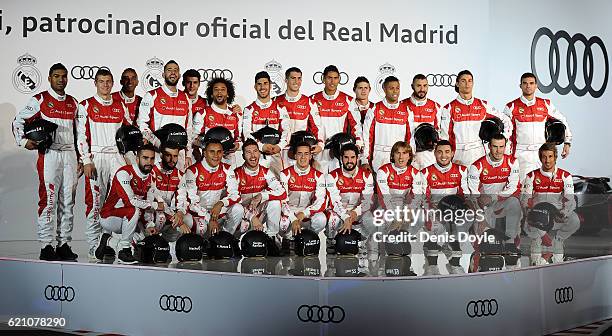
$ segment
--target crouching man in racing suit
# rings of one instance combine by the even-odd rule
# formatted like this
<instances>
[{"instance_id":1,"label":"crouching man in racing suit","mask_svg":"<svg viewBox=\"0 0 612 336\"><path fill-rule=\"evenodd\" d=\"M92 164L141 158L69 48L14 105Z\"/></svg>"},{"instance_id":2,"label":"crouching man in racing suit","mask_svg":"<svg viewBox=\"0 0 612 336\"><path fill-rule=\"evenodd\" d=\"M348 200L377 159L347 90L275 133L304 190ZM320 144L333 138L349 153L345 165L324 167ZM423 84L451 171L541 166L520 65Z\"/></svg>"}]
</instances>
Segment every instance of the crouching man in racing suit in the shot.
<instances>
[{"instance_id":1,"label":"crouching man in racing suit","mask_svg":"<svg viewBox=\"0 0 612 336\"><path fill-rule=\"evenodd\" d=\"M252 139L247 139L243 145L243 158L246 162L234 171L238 184L238 191L240 195L240 206L234 206L230 207L229 212L230 217L234 217L234 214L242 216L242 224L239 231L242 233L246 232L250 229L254 230L265 231L269 236L274 237L279 233L279 228L281 217L281 201L285 199L286 195L283 187L270 168L267 168L260 165L260 153L258 143ZM240 223L232 223L236 226L227 228L229 232L234 234Z\"/></svg>"},{"instance_id":2,"label":"crouching man in racing suit","mask_svg":"<svg viewBox=\"0 0 612 336\"><path fill-rule=\"evenodd\" d=\"M552 243L553 252L552 263L562 262L564 255L564 241L577 231L580 225L578 216L574 211L576 207L574 196L574 188L572 176L569 172L556 167L557 150L554 144L546 143L539 148L539 154L542 167L527 174L522 190L521 204L526 208L528 213L530 208L539 203L546 202L553 204L560 212L554 220L554 226L548 233L544 231L526 224L525 230L530 238L532 238L530 263L534 265L547 264L542 255L542 242L547 241Z\"/></svg>"},{"instance_id":3,"label":"crouching man in racing suit","mask_svg":"<svg viewBox=\"0 0 612 336\"><path fill-rule=\"evenodd\" d=\"M210 140L204 144L204 159L188 168L178 189L178 199L177 210L186 215L184 219L187 225L191 226L191 231L200 235L214 234L221 230L221 222L225 231L231 232L232 228L236 228L242 218L241 211L234 211L228 217L228 210L231 206L242 207L239 203L240 199L235 176L229 165L221 162L223 155L223 146L218 140Z\"/></svg>"}]
</instances>

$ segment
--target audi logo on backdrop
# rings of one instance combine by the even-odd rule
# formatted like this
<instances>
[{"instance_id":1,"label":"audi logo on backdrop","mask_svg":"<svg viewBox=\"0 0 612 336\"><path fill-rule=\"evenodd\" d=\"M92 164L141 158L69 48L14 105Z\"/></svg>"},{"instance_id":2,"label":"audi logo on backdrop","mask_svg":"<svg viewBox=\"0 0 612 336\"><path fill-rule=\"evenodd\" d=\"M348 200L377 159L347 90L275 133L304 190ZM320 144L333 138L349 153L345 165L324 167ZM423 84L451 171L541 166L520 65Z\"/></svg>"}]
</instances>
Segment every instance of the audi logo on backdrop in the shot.
<instances>
[{"instance_id":1,"label":"audi logo on backdrop","mask_svg":"<svg viewBox=\"0 0 612 336\"><path fill-rule=\"evenodd\" d=\"M549 28L543 27L536 31L531 46L531 71L536 75L540 91L547 93L554 91L564 96L572 92L578 96L583 96L589 93L594 99L602 96L607 86L609 71L609 62L606 48L601 38L597 36L587 37L580 32L571 36L568 32L561 30L553 34ZM544 84L540 79L548 76L539 76L545 74L546 69L539 69L540 74L536 68L536 49L540 43L545 43L546 38L550 40L547 59L550 84ZM604 75L603 82L594 82L595 73ZM560 49L560 40L568 43L567 50ZM594 54L604 57L602 63L599 58L595 61ZM565 69L561 66L561 59L566 63ZM583 48L582 55L577 51Z\"/></svg>"},{"instance_id":2,"label":"audi logo on backdrop","mask_svg":"<svg viewBox=\"0 0 612 336\"><path fill-rule=\"evenodd\" d=\"M468 302L466 307L466 311L467 315L471 318L482 317L493 316L497 314L499 308L498 303L496 299L485 299L483 300L477 300Z\"/></svg>"},{"instance_id":3,"label":"audi logo on backdrop","mask_svg":"<svg viewBox=\"0 0 612 336\"><path fill-rule=\"evenodd\" d=\"M455 74L427 74L426 76L429 86L438 87L454 87L456 80L457 75Z\"/></svg>"},{"instance_id":4,"label":"audi logo on backdrop","mask_svg":"<svg viewBox=\"0 0 612 336\"><path fill-rule=\"evenodd\" d=\"M567 303L573 301L574 295L573 289L570 285L570 287L564 287L555 289L554 298L555 296L555 302L558 304Z\"/></svg>"},{"instance_id":5,"label":"audi logo on backdrop","mask_svg":"<svg viewBox=\"0 0 612 336\"><path fill-rule=\"evenodd\" d=\"M313 74L313 82L316 84L323 84L324 82L323 73L322 71L318 71ZM349 82L349 78L348 74L344 72L340 72L340 78L339 83L340 85L344 85L348 83Z\"/></svg>"},{"instance_id":6,"label":"audi logo on backdrop","mask_svg":"<svg viewBox=\"0 0 612 336\"><path fill-rule=\"evenodd\" d=\"M75 291L73 287L67 286L59 286L47 285L44 291L44 295L47 300L56 301L63 301L70 302L74 300L75 296Z\"/></svg>"},{"instance_id":7,"label":"audi logo on backdrop","mask_svg":"<svg viewBox=\"0 0 612 336\"><path fill-rule=\"evenodd\" d=\"M198 69L197 71L200 73L201 77L200 82L207 82L213 79L217 78L221 78L229 80L233 80L233 74L231 70L227 69Z\"/></svg>"},{"instance_id":8,"label":"audi logo on backdrop","mask_svg":"<svg viewBox=\"0 0 612 336\"><path fill-rule=\"evenodd\" d=\"M342 322L345 318L346 314L343 308L339 306L330 306L306 305L302 305L298 308L297 313L298 319L303 322L328 323L338 323Z\"/></svg>"},{"instance_id":9,"label":"audi logo on backdrop","mask_svg":"<svg viewBox=\"0 0 612 336\"><path fill-rule=\"evenodd\" d=\"M73 79L80 80L90 80L95 78L95 75L98 70L103 69L109 70L109 68L105 66L80 65L74 65L71 70L71 75Z\"/></svg>"},{"instance_id":10,"label":"audi logo on backdrop","mask_svg":"<svg viewBox=\"0 0 612 336\"><path fill-rule=\"evenodd\" d=\"M179 312L189 313L192 309L192 301L190 297L186 296L162 295L159 300L160 309L164 311Z\"/></svg>"}]
</instances>

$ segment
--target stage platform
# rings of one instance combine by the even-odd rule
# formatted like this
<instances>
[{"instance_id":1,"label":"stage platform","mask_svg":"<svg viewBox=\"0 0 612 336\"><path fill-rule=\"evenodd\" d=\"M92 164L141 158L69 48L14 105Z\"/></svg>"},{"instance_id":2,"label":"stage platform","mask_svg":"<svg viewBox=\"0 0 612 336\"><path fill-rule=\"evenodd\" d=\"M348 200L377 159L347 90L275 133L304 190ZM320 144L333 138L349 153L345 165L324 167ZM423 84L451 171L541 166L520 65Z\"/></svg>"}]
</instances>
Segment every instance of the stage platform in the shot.
<instances>
[{"instance_id":1,"label":"stage platform","mask_svg":"<svg viewBox=\"0 0 612 336\"><path fill-rule=\"evenodd\" d=\"M429 274L421 251L417 247L410 258L365 255L358 258L322 254L317 257L247 258L232 260L205 260L201 262L130 266L87 262L85 242L73 241L74 251L80 255L79 262L52 262L38 261L39 244L34 241L0 242L0 275L2 279L0 323L21 318L31 328L34 321L26 318L58 318L66 324L56 329L70 332L76 330L127 335L284 335L410 334L429 335L545 335L612 318L612 256L593 257L592 253L604 254L611 245L600 239L585 245L585 237L577 237L568 242L568 254L577 259L559 264L482 273L450 274L447 260L442 252L438 259L439 276ZM466 271L470 256L467 250L460 262Z\"/></svg>"}]
</instances>

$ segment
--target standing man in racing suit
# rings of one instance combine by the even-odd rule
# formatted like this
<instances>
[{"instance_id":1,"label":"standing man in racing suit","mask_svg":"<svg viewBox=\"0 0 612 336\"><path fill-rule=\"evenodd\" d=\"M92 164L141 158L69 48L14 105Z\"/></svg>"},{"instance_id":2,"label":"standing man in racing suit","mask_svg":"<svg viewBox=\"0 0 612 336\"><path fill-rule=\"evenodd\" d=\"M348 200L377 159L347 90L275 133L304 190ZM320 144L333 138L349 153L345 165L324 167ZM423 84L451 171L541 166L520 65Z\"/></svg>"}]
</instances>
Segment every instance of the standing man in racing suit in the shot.
<instances>
[{"instance_id":1,"label":"standing man in racing suit","mask_svg":"<svg viewBox=\"0 0 612 336\"><path fill-rule=\"evenodd\" d=\"M66 67L60 63L55 63L49 70L48 80L51 88L32 97L23 109L17 113L12 124L14 138L18 146L31 150L36 150L38 143L24 137L24 125L40 118L55 123L58 127L55 133L51 147L47 150L39 151L36 165L39 183L38 192L39 196L37 225L38 239L41 244L40 260L76 260L78 256L73 253L68 243L72 240L73 220L73 210L78 178L82 172L82 165L77 163L77 154L75 150L75 137L78 102L71 96L66 94L65 89L68 80ZM57 226L57 250L52 247L53 233Z\"/></svg>"},{"instance_id":2,"label":"standing man in racing suit","mask_svg":"<svg viewBox=\"0 0 612 336\"><path fill-rule=\"evenodd\" d=\"M535 96L537 88L537 81L535 75L531 73L526 73L521 76L521 81L520 86L522 93L520 97L506 104L504 109L504 113L511 121L513 128L509 139L512 153L519 163L521 175L521 181L525 178L526 174L540 167L541 165L538 155L539 148L546 142L545 135L545 129L546 121L552 118L559 120L565 125L565 141L561 155L564 159L569 155L572 138L572 135L566 118L549 99L540 98Z\"/></svg>"},{"instance_id":3,"label":"standing man in racing suit","mask_svg":"<svg viewBox=\"0 0 612 336\"><path fill-rule=\"evenodd\" d=\"M244 233L250 229L254 230L265 231L268 236L275 238L279 232L279 228L281 216L281 203L286 197L285 191L278 179L271 170L259 164L260 155L258 144L252 139L248 139L244 142L243 151L243 156L245 163L234 171L238 184L238 191L240 195L240 203L243 207L231 207L229 210L231 217L234 211L241 211L242 221L242 226L239 232ZM229 232L234 233L240 223L234 223L236 227L230 228Z\"/></svg>"},{"instance_id":4,"label":"standing man in racing suit","mask_svg":"<svg viewBox=\"0 0 612 336\"><path fill-rule=\"evenodd\" d=\"M180 75L179 65L173 60L166 62L164 69L164 85L148 92L144 96L141 102L137 121L137 125L140 129L144 138L158 148L161 145L160 140L152 133L165 125L171 123L177 124L185 128L188 136L188 145L185 151L181 152L178 165L179 169L184 171L186 167L190 166L193 161L191 146L193 137L193 128L192 124L193 116L191 110L191 102L185 92L178 90L177 85Z\"/></svg>"},{"instance_id":5,"label":"standing man in racing suit","mask_svg":"<svg viewBox=\"0 0 612 336\"><path fill-rule=\"evenodd\" d=\"M344 93L338 90L338 86L340 79L340 72L337 67L333 65L328 65L323 72L324 90L313 95L311 98L318 106L318 110L321 118L321 127L319 130L319 137L324 141L339 133L350 133L356 140L356 144L360 149L364 146L360 113L351 107L352 98ZM316 164L320 171L326 173L338 167L339 163L335 159L330 156L329 150L325 150L315 158Z\"/></svg>"},{"instance_id":6,"label":"standing man in racing suit","mask_svg":"<svg viewBox=\"0 0 612 336\"><path fill-rule=\"evenodd\" d=\"M141 96L135 94L135 90L139 83L138 76L136 72L133 68L126 68L122 73L120 83L122 86L121 90L116 92L112 94L112 99L115 100L122 101L128 110L129 113L130 123L137 126L137 122L139 109L142 98Z\"/></svg>"},{"instance_id":7,"label":"standing man in racing suit","mask_svg":"<svg viewBox=\"0 0 612 336\"><path fill-rule=\"evenodd\" d=\"M508 117L502 113L498 112L484 100L473 97L473 78L472 73L468 70L463 70L458 73L455 86L455 90L458 94L457 98L446 105L441 111L440 124L440 137L450 141L455 152L454 162L467 166L484 156L486 151L483 143L479 137L480 128L482 121L490 117L497 117L502 120L504 127L504 134L507 139L512 132L512 126Z\"/></svg>"},{"instance_id":8,"label":"standing man in racing suit","mask_svg":"<svg viewBox=\"0 0 612 336\"><path fill-rule=\"evenodd\" d=\"M211 140L204 144L204 159L188 168L180 185L178 192L177 210L183 213L185 222L192 227L191 231L202 236L214 234L222 228L231 233L240 223L244 210L240 211L237 209L228 215L228 209L232 206L242 208L235 175L229 165L221 162L223 155L223 148L219 140Z\"/></svg>"},{"instance_id":9,"label":"standing man in racing suit","mask_svg":"<svg viewBox=\"0 0 612 336\"><path fill-rule=\"evenodd\" d=\"M242 132L244 139L253 138L252 134L265 126L269 126L278 130L282 134L278 145L266 144L257 142L259 149L264 155L261 161L261 165L270 169L277 177L283 169L283 164L281 156L281 152L287 145L290 137L289 130L290 121L286 109L280 109L277 100L272 100L270 96L270 77L267 72L263 71L256 74L254 87L257 93L257 99L244 109L242 124Z\"/></svg>"},{"instance_id":10,"label":"standing man in racing suit","mask_svg":"<svg viewBox=\"0 0 612 336\"><path fill-rule=\"evenodd\" d=\"M108 69L99 69L95 75L94 82L96 89L96 95L80 102L77 121L77 148L84 166L85 184L86 226L85 233L87 242L89 246L89 260L96 261L95 248L102 230L100 223L100 210L106 198L112 180L117 170L126 164L125 160L118 150L115 140L115 135L120 126L131 124L128 110L120 99L113 99L111 92L113 85L113 75Z\"/></svg>"},{"instance_id":11,"label":"standing man in racing suit","mask_svg":"<svg viewBox=\"0 0 612 336\"><path fill-rule=\"evenodd\" d=\"M317 155L324 149L324 142L322 137L320 136L321 122L317 104L307 96L300 93L302 81L302 71L296 67L291 67L285 71L285 79L287 86L286 93L275 98L280 113L289 117L289 124L285 143L288 143L292 134L297 131L310 131L319 141L317 145L313 147L313 154ZM288 153L289 149L286 145L282 152L283 167L290 167L295 164L295 160L289 158Z\"/></svg>"},{"instance_id":12,"label":"standing man in racing suit","mask_svg":"<svg viewBox=\"0 0 612 336\"><path fill-rule=\"evenodd\" d=\"M372 169L376 171L389 162L391 149L397 141L403 141L412 145L411 133L413 118L405 102L399 102L400 90L400 82L395 76L387 76L383 83L383 89L385 93L385 97L382 101L375 104L366 114L364 125L364 138L365 148L363 152L363 162L370 162ZM411 145L411 153L414 152L414 146Z\"/></svg>"},{"instance_id":13,"label":"standing man in racing suit","mask_svg":"<svg viewBox=\"0 0 612 336\"><path fill-rule=\"evenodd\" d=\"M411 86L413 90L412 96L402 101L407 105L412 120L411 127L411 135L414 136L414 132L417 127L424 123L430 124L439 132L441 109L440 105L436 102L427 98L428 88L428 82L426 77L422 74L418 74L414 76ZM419 151L417 150L412 164L418 169L422 169L435 163L436 161L433 151Z\"/></svg>"},{"instance_id":14,"label":"standing man in racing suit","mask_svg":"<svg viewBox=\"0 0 612 336\"><path fill-rule=\"evenodd\" d=\"M576 204L575 200L573 179L570 173L556 166L557 150L554 144L546 143L540 147L539 152L542 167L527 174L522 190L521 202L527 213L534 206L541 202L547 202L552 204L560 211L554 219L554 225L549 233L529 225L525 225L525 230L530 238L532 238L530 264L535 265L542 265L547 263L542 256L542 240L551 241L553 250L552 263L562 262L564 257L564 241L578 230L580 223L578 216L575 212Z\"/></svg>"},{"instance_id":15,"label":"standing man in racing suit","mask_svg":"<svg viewBox=\"0 0 612 336\"><path fill-rule=\"evenodd\" d=\"M371 91L371 87L369 82L367 78L363 76L358 76L354 83L353 90L355 94L355 98L351 102L351 109L356 112L361 116L360 123L363 124L367 111L373 107L374 103L369 100L369 95Z\"/></svg>"}]
</instances>

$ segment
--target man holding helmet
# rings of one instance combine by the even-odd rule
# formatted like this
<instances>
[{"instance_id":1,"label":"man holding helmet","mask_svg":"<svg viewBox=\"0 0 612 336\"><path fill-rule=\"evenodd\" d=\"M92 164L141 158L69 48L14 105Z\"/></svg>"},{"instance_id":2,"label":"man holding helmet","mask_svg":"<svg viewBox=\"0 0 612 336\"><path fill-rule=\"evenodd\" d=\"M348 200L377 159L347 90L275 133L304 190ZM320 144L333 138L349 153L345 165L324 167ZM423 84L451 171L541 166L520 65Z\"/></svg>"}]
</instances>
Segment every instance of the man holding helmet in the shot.
<instances>
[{"instance_id":1,"label":"man holding helmet","mask_svg":"<svg viewBox=\"0 0 612 336\"><path fill-rule=\"evenodd\" d=\"M118 129L123 125L131 124L129 112L122 100L114 99L111 95L113 84L113 77L110 71L105 68L98 70L94 78L94 84L96 88L96 95L85 100L80 103L77 120L77 148L84 166L85 184L86 226L85 233L87 242L89 246L89 257L92 261L96 260L95 253L95 248L102 230L100 224L100 210L102 205L107 197L108 188L116 171L127 163L118 150L114 137Z\"/></svg>"},{"instance_id":2,"label":"man holding helmet","mask_svg":"<svg viewBox=\"0 0 612 336\"><path fill-rule=\"evenodd\" d=\"M74 198L76 193L78 178L82 172L82 165L77 163L77 154L75 150L75 137L78 102L71 96L66 94L65 89L68 80L66 67L59 62L50 67L48 79L51 89L33 96L23 109L18 112L12 124L14 138L18 146L31 150L38 150L37 172L39 177L38 228L38 239L41 244L40 260L77 260L77 255L73 253L68 243L72 240ZM40 119L45 120L56 125L40 129L45 133L50 133L55 128L53 140L40 143L28 138L24 131L25 126ZM57 225L58 235L56 239L58 243L57 250L52 247L53 233ZM43 136L37 139L47 138Z\"/></svg>"},{"instance_id":3,"label":"man holding helmet","mask_svg":"<svg viewBox=\"0 0 612 336\"><path fill-rule=\"evenodd\" d=\"M528 215L527 224L524 229L532 240L531 247L531 264L540 265L547 263L542 256L542 240L551 241L553 250L552 263L562 262L564 257L564 241L579 229L580 222L575 210L576 206L572 174L556 166L557 150L554 144L545 143L538 150L542 167L527 174L523 185L521 199L522 206L527 209L531 209L539 204L548 203L552 204L551 214L553 225L548 232L533 225Z\"/></svg>"},{"instance_id":4,"label":"man holding helmet","mask_svg":"<svg viewBox=\"0 0 612 336\"><path fill-rule=\"evenodd\" d=\"M565 158L569 155L572 138L572 135L566 118L549 99L540 98L535 96L537 89L537 81L536 76L532 73L524 73L521 77L520 82L520 86L522 93L520 97L506 104L504 112L511 120L513 127L510 137L510 141L512 153L519 161L521 173L521 180L523 180L526 174L540 167L540 160L538 157L538 151L541 145L552 140L545 137L546 123L551 119L555 119L562 123L565 127L563 138L560 142L564 144L561 157Z\"/></svg>"}]
</instances>

